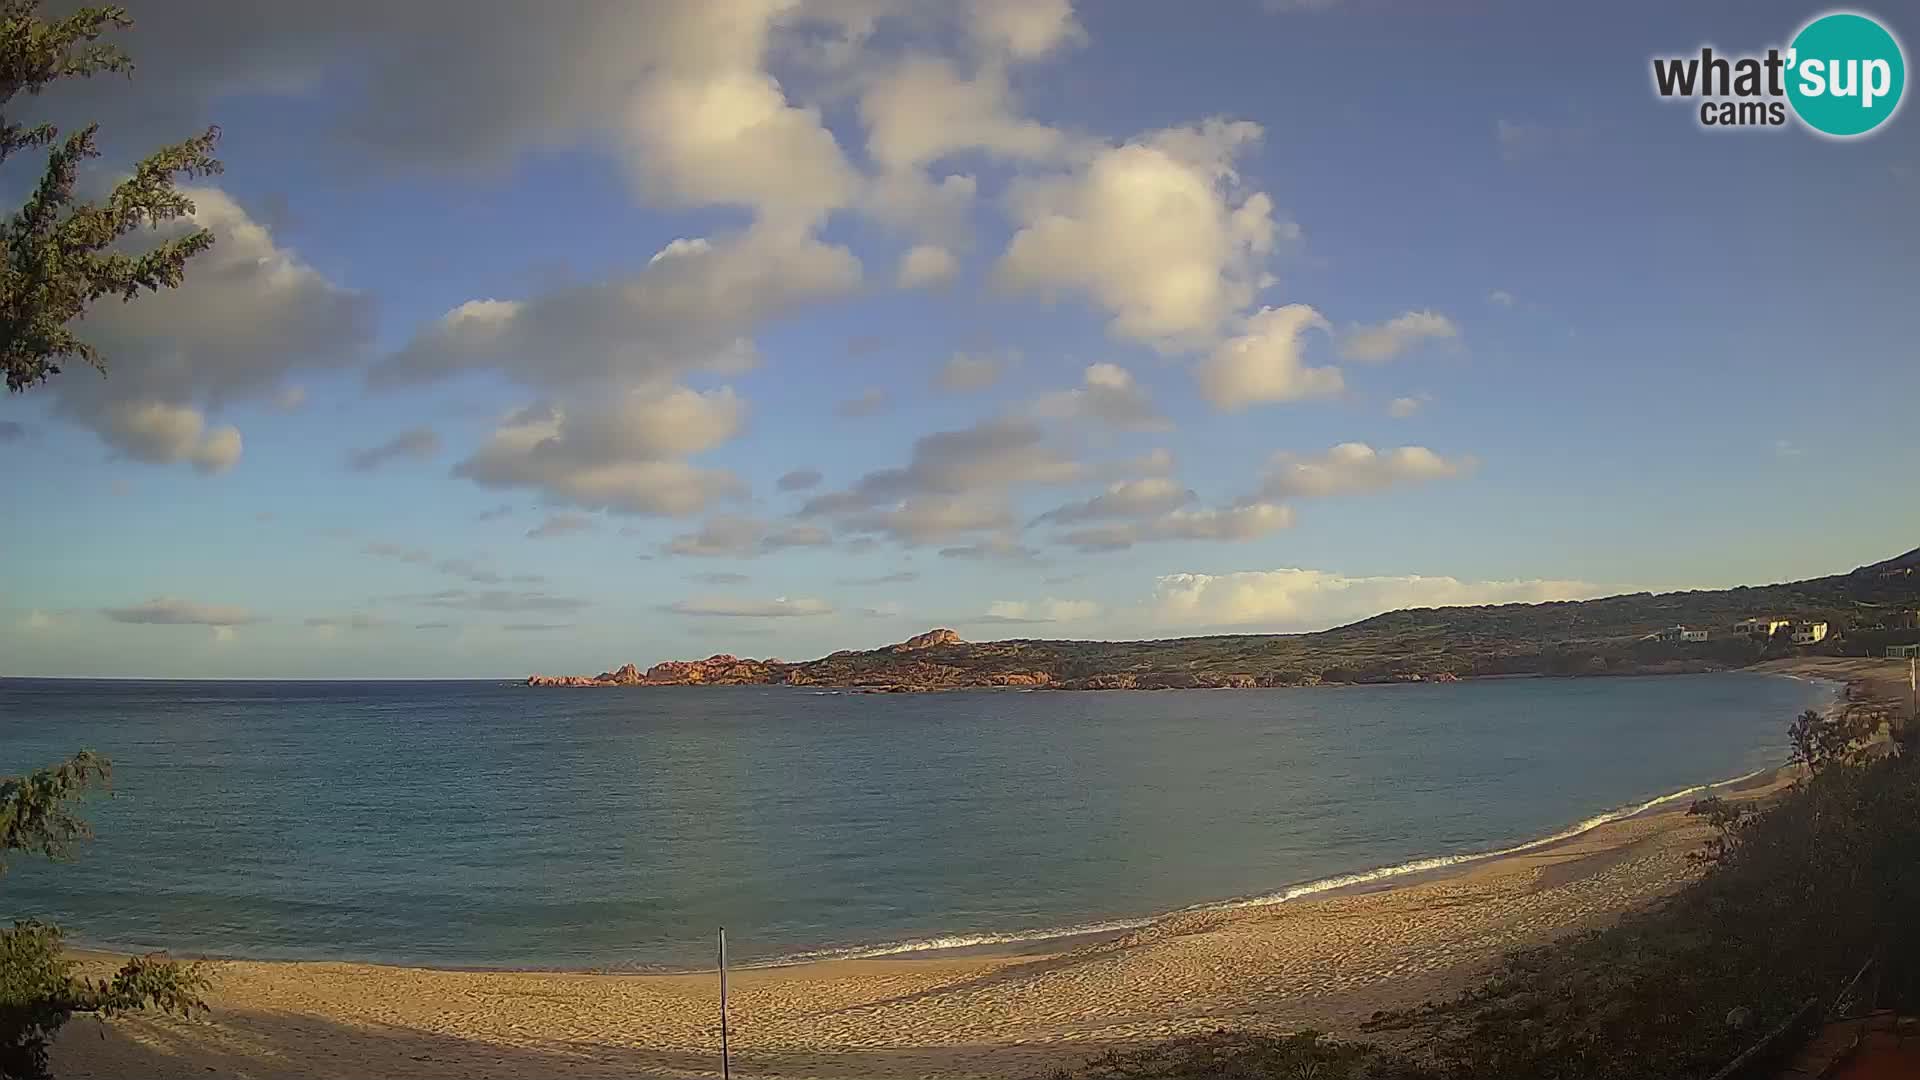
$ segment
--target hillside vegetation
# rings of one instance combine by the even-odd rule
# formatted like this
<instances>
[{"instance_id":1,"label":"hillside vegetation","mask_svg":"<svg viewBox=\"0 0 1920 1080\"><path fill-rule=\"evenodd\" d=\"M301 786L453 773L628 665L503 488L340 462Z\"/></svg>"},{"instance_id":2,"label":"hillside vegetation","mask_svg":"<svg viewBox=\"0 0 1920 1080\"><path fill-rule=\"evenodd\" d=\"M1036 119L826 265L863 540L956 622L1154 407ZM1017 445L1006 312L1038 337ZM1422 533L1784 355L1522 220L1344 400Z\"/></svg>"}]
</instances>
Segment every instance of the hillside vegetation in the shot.
<instances>
[{"instance_id":1,"label":"hillside vegetation","mask_svg":"<svg viewBox=\"0 0 1920 1080\"><path fill-rule=\"evenodd\" d=\"M1735 621L1762 615L1829 622L1835 636L1813 648L1820 652L1862 652L1885 638L1864 630L1920 606L1920 548L1905 555L1843 574L1777 585L1655 594L1640 593L1583 601L1399 610L1321 632L1302 634L1225 635L1142 641L1010 640L966 643L950 630L937 630L879 650L845 651L798 664L721 655L698 661L667 661L643 673L631 665L597 676L533 677L534 684L572 686L726 684L788 684L895 690L1006 686L1094 689L1293 686L1529 674L1601 674L1707 670L1741 666L1796 651L1783 633L1768 641L1730 632ZM1714 635L1705 642L1650 641L1650 635L1676 625L1710 629Z\"/></svg>"}]
</instances>

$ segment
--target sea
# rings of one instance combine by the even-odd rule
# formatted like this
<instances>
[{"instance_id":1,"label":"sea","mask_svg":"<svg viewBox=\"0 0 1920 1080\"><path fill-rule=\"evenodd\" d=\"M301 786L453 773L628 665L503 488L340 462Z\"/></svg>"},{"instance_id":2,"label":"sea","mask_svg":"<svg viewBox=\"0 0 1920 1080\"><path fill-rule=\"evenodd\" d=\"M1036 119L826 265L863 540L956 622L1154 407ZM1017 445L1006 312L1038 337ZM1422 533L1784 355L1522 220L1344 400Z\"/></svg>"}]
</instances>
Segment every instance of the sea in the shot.
<instances>
[{"instance_id":1,"label":"sea","mask_svg":"<svg viewBox=\"0 0 1920 1080\"><path fill-rule=\"evenodd\" d=\"M1282 903L1327 890L1441 867L1574 832L1784 762L1790 718L1832 700L1835 686L1774 675L1723 673L1679 676L1501 680L1311 689L1120 692L990 691L871 696L800 687L535 689L508 682L229 682L0 680L0 775L18 774L90 747L113 760L112 789L83 806L98 835L65 864L13 853L0 883L0 917L55 920L77 944L229 957L346 960L446 967L681 971L710 965L721 926L736 964L774 964L822 957L904 955L1123 929L1172 911L1215 905Z\"/></svg>"}]
</instances>

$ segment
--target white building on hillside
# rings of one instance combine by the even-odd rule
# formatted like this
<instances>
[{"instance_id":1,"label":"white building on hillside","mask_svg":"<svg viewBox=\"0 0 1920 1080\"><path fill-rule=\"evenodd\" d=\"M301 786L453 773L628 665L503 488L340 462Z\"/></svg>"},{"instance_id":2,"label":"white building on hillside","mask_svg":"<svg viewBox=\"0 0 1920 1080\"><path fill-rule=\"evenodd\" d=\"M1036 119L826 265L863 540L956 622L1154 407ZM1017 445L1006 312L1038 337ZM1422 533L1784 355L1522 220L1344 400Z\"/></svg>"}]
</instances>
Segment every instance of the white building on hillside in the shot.
<instances>
[{"instance_id":1,"label":"white building on hillside","mask_svg":"<svg viewBox=\"0 0 1920 1080\"><path fill-rule=\"evenodd\" d=\"M1733 625L1733 632L1737 634L1758 635L1770 638L1783 629L1789 628L1793 625L1792 620L1776 616L1761 616L1746 619Z\"/></svg>"},{"instance_id":2,"label":"white building on hillside","mask_svg":"<svg viewBox=\"0 0 1920 1080\"><path fill-rule=\"evenodd\" d=\"M1809 645L1823 641L1827 637L1829 628L1828 623L1824 621L1810 621L1797 624L1793 626L1791 639L1794 645Z\"/></svg>"}]
</instances>

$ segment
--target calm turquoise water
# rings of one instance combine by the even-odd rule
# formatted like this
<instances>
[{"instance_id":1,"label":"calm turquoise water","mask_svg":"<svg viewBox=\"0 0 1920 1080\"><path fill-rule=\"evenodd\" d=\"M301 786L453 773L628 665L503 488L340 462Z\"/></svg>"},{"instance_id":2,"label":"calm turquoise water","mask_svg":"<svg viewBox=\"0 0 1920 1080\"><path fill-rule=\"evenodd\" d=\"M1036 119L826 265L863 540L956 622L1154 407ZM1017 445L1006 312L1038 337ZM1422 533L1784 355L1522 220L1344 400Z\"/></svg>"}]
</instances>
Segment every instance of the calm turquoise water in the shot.
<instances>
[{"instance_id":1,"label":"calm turquoise water","mask_svg":"<svg viewBox=\"0 0 1920 1080\"><path fill-rule=\"evenodd\" d=\"M550 691L488 683L169 683L0 680L0 774L16 773L91 746L115 760L115 792L89 807L101 838L69 866L17 859L0 885L0 917L50 915L87 942L269 958L343 958L454 966L654 967L704 964L718 924L741 960L939 939L951 943L1130 919L1430 857L1498 849L1561 830L1595 814L1780 762L1791 715L1830 698L1827 688L1779 677L1727 674L1684 677L1506 681L1318 690L1064 694L992 692L894 696L823 695L799 687Z\"/></svg>"}]
</instances>

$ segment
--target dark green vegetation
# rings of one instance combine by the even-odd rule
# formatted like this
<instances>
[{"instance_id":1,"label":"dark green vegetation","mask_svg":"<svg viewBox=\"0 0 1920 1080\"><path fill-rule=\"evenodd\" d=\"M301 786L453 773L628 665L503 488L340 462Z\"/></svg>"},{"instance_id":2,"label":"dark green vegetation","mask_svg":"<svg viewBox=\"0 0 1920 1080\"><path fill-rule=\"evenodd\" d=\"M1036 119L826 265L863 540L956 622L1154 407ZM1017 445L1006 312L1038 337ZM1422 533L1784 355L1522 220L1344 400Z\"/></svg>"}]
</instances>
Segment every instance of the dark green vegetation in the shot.
<instances>
[{"instance_id":1,"label":"dark green vegetation","mask_svg":"<svg viewBox=\"0 0 1920 1080\"><path fill-rule=\"evenodd\" d=\"M1749 617L1771 615L1829 622L1836 636L1811 650L1817 652L1860 652L1878 640L1866 629L1920 605L1920 548L1906 556L1844 574L1778 585L1660 594L1638 593L1588 601L1400 610L1322 632L1293 635L1231 635L1134 642L1015 640L842 653L773 670L770 680L833 685L901 685L917 688L1005 683L1080 688L1299 685L1516 674L1595 674L1701 670L1736 667L1797 652L1783 633L1768 641L1731 633L1732 624ZM1698 644L1647 640L1648 636L1675 624L1709 629L1714 637Z\"/></svg>"},{"instance_id":2,"label":"dark green vegetation","mask_svg":"<svg viewBox=\"0 0 1920 1080\"><path fill-rule=\"evenodd\" d=\"M75 189L80 163L97 155L92 124L56 143L59 134L51 124L25 126L15 118L16 98L35 96L58 79L131 72L131 60L117 48L97 41L106 30L132 25L123 8L88 8L55 22L39 18L39 0L0 0L0 127L0 165L22 151L51 146L45 168L30 197L5 225L5 263L0 269L0 354L9 391L21 391L61 372L61 362L75 356L104 371L106 360L75 333L72 325L95 301L114 296L129 300L141 292L179 286L187 260L210 247L214 239L206 230L189 230L141 252L127 252L115 244L140 227L156 227L193 212L193 204L173 186L176 177L203 176L221 169L212 155L217 129L151 154L98 203L77 199Z\"/></svg>"},{"instance_id":3,"label":"dark green vegetation","mask_svg":"<svg viewBox=\"0 0 1920 1080\"><path fill-rule=\"evenodd\" d=\"M30 919L0 930L0 1079L46 1077L47 1049L54 1034L76 1013L108 1015L150 1007L187 1014L203 1006L197 997L207 984L199 969L137 956L106 980L78 977L75 963L63 956L59 929ZM67 858L75 842L91 838L87 824L72 813L72 804L91 787L105 785L111 774L106 760L84 749L67 762L20 777L0 777L0 861L11 851Z\"/></svg>"},{"instance_id":4,"label":"dark green vegetation","mask_svg":"<svg viewBox=\"0 0 1920 1080\"><path fill-rule=\"evenodd\" d=\"M193 204L173 186L176 178L217 172L220 164L211 157L217 130L153 153L97 203L76 198L79 164L96 155L93 125L60 140L52 125L22 125L14 111L22 95L31 98L60 78L132 71L127 55L98 40L106 31L131 25L119 8L82 9L57 21L40 18L37 0L0 0L0 165L22 151L51 146L44 170L24 204L5 224L5 263L0 268L0 354L9 391L23 391L60 372L62 362L75 356L104 371L106 361L71 328L95 302L178 286L187 261L213 243L205 230L185 230L144 251L126 251L119 242L138 229L174 222L193 211ZM28 919L0 932L0 1079L45 1077L49 1039L76 1013L103 1015L150 1007L181 1012L194 1010L206 981L197 970L144 957L130 960L107 980L83 979L62 952L58 928ZM22 777L0 777L0 873L10 851L65 858L90 832L71 810L74 800L109 779L109 762L85 750L66 762Z\"/></svg>"},{"instance_id":5,"label":"dark green vegetation","mask_svg":"<svg viewBox=\"0 0 1920 1080\"><path fill-rule=\"evenodd\" d=\"M1692 809L1716 828L1700 859L1710 864L1704 877L1666 902L1605 929L1510 955L1486 982L1456 998L1400 1014L1378 1014L1365 1026L1367 1041L1336 1041L1310 1033L1281 1038L1223 1032L1106 1056L1055 1080L1293 1080L1679 1080L1712 1076L1779 1028L1786 1034L1751 1062L1760 1075L1795 1048L1836 1003L1920 1010L1920 846L1920 754L1870 752L1862 738L1881 724L1880 716L1862 710L1832 722L1800 717L1795 723L1796 757L1810 766L1812 775L1763 810L1707 799Z\"/></svg>"}]
</instances>

